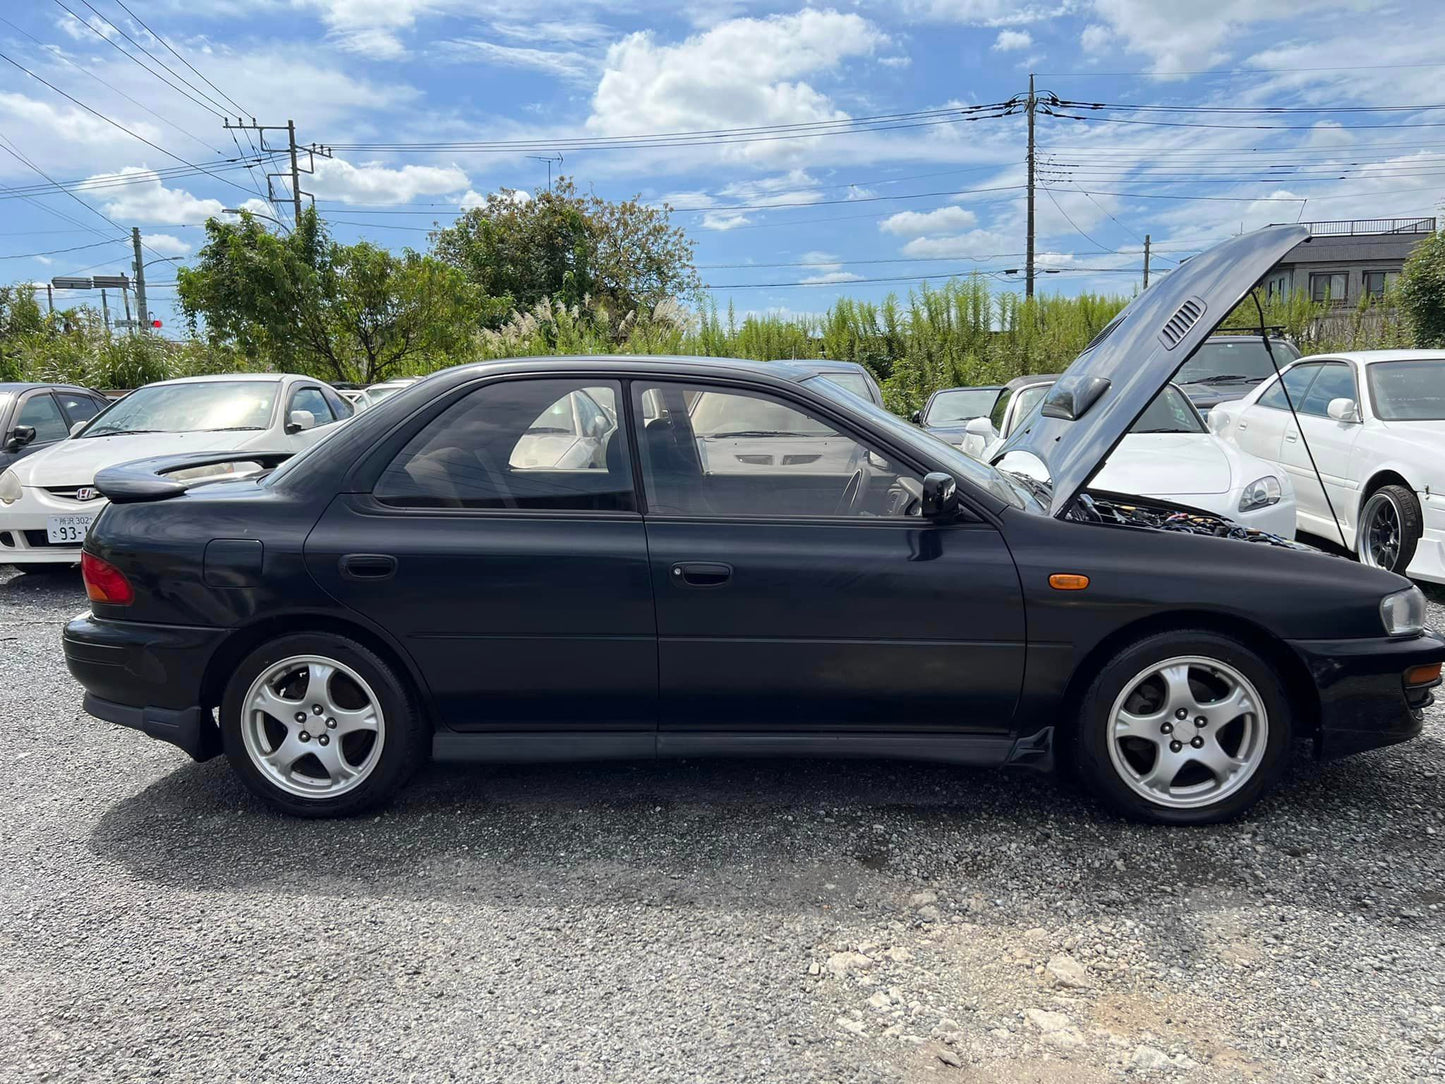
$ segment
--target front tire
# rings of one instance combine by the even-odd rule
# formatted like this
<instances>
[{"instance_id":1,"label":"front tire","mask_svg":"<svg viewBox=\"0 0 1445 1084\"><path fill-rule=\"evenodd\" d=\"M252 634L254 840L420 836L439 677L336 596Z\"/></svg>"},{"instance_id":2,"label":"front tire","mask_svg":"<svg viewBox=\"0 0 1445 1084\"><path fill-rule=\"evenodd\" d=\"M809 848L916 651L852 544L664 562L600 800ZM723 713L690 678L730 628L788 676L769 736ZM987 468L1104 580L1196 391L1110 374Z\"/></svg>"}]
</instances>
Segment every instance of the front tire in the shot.
<instances>
[{"instance_id":1,"label":"front tire","mask_svg":"<svg viewBox=\"0 0 1445 1084\"><path fill-rule=\"evenodd\" d=\"M1414 557L1422 532L1422 516L1418 500L1412 491L1400 485L1385 485L1371 493L1361 510L1356 541L1357 556L1361 563L1404 575Z\"/></svg>"},{"instance_id":2,"label":"front tire","mask_svg":"<svg viewBox=\"0 0 1445 1084\"><path fill-rule=\"evenodd\" d=\"M1283 769L1292 734L1290 707L1280 693L1282 682L1274 668L1246 645L1228 636L1202 631L1156 633L1123 649L1106 663L1082 699L1076 748L1082 781L1098 796L1130 819L1173 825L1213 824L1238 817L1274 785Z\"/></svg>"},{"instance_id":3,"label":"front tire","mask_svg":"<svg viewBox=\"0 0 1445 1084\"><path fill-rule=\"evenodd\" d=\"M374 807L392 797L426 757L430 735L411 688L393 668L364 645L338 635L317 632L287 635L258 647L239 664L226 687L221 706L221 726L224 748L233 769L249 789L278 810L301 817L343 816Z\"/></svg>"}]
</instances>

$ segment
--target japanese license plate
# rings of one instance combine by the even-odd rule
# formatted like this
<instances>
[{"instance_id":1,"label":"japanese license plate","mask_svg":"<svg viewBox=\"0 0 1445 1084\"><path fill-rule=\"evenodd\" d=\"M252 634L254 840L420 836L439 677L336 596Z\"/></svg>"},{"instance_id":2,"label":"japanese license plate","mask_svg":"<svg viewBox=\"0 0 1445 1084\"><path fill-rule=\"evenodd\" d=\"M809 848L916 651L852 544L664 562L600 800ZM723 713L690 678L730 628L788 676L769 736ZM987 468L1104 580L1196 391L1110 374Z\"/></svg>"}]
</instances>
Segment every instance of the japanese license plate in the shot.
<instances>
[{"instance_id":1,"label":"japanese license plate","mask_svg":"<svg viewBox=\"0 0 1445 1084\"><path fill-rule=\"evenodd\" d=\"M84 541L88 529L98 512L74 514L56 515L47 517L47 539L51 544L78 545Z\"/></svg>"}]
</instances>

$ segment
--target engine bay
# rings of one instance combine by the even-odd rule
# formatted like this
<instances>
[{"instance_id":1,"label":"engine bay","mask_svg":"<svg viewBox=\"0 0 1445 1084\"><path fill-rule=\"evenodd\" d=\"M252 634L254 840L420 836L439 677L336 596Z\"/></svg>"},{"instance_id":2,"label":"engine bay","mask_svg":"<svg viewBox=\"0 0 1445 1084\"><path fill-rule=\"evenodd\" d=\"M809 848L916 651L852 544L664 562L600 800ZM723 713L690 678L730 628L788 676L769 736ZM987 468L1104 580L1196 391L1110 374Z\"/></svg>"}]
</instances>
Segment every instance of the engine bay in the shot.
<instances>
[{"instance_id":1,"label":"engine bay","mask_svg":"<svg viewBox=\"0 0 1445 1084\"><path fill-rule=\"evenodd\" d=\"M1246 527L1213 513L1171 505L1165 502L1151 503L1119 495L1082 493L1064 518L1073 521L1142 528L1223 538L1309 551L1314 548L1268 532Z\"/></svg>"}]
</instances>

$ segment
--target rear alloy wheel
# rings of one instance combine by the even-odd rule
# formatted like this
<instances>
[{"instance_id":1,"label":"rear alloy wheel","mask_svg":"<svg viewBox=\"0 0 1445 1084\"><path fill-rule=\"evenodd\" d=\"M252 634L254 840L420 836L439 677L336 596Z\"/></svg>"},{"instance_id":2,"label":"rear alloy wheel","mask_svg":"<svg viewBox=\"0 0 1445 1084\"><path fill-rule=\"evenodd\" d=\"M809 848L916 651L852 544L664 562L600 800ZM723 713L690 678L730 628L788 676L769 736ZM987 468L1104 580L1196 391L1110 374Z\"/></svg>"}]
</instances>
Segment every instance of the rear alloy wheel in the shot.
<instances>
[{"instance_id":1,"label":"rear alloy wheel","mask_svg":"<svg viewBox=\"0 0 1445 1084\"><path fill-rule=\"evenodd\" d=\"M1361 512L1356 543L1358 557L1361 563L1404 575L1413 559L1421 534L1421 514L1417 498L1409 489L1396 485L1385 485L1371 494Z\"/></svg>"},{"instance_id":2,"label":"rear alloy wheel","mask_svg":"<svg viewBox=\"0 0 1445 1084\"><path fill-rule=\"evenodd\" d=\"M1279 696L1280 680L1271 667L1241 643L1214 633L1161 633L1127 648L1107 664L1085 697L1080 763L1092 788L1122 812L1136 818L1176 824L1210 823L1234 817L1256 801L1279 775L1290 732L1288 707Z\"/></svg>"},{"instance_id":3,"label":"rear alloy wheel","mask_svg":"<svg viewBox=\"0 0 1445 1084\"><path fill-rule=\"evenodd\" d=\"M330 816L355 812L380 803L395 792L425 756L427 734L408 689L387 664L363 646L342 637L318 633L287 636L257 649L241 663L228 685L222 705L222 728L227 756L240 777L253 791L285 812L305 816Z\"/></svg>"}]
</instances>

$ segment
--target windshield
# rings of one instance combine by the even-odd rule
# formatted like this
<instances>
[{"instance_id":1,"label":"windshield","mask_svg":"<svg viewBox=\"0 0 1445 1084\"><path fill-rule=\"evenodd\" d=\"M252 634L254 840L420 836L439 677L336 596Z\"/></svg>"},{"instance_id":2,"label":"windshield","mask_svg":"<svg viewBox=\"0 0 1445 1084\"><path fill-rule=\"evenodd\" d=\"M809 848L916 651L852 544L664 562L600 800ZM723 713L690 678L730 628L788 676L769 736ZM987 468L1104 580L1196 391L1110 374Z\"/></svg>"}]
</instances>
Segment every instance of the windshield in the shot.
<instances>
[{"instance_id":1,"label":"windshield","mask_svg":"<svg viewBox=\"0 0 1445 1084\"><path fill-rule=\"evenodd\" d=\"M1175 387L1171 385L1163 389L1149 405L1130 431L1135 434L1192 433L1204 433L1206 429L1197 413L1188 401L1186 396Z\"/></svg>"},{"instance_id":2,"label":"windshield","mask_svg":"<svg viewBox=\"0 0 1445 1084\"><path fill-rule=\"evenodd\" d=\"M927 412L923 419L924 425L946 425L989 415L999 394L998 388L961 388L938 392L927 407Z\"/></svg>"},{"instance_id":3,"label":"windshield","mask_svg":"<svg viewBox=\"0 0 1445 1084\"><path fill-rule=\"evenodd\" d=\"M248 429L263 430L269 426L279 383L274 381L206 381L195 383L153 385L136 390L101 413L77 436L98 437L131 433L210 431Z\"/></svg>"},{"instance_id":4,"label":"windshield","mask_svg":"<svg viewBox=\"0 0 1445 1084\"><path fill-rule=\"evenodd\" d=\"M1383 420L1445 420L1445 358L1373 363L1365 367L1376 416Z\"/></svg>"},{"instance_id":5,"label":"windshield","mask_svg":"<svg viewBox=\"0 0 1445 1084\"><path fill-rule=\"evenodd\" d=\"M814 386L829 397L868 417L876 427L885 430L901 445L940 462L956 479L967 482L1016 508L1042 512L1048 507L1014 478L969 456L940 438L903 421L883 408L828 381L818 381Z\"/></svg>"},{"instance_id":6,"label":"windshield","mask_svg":"<svg viewBox=\"0 0 1445 1084\"><path fill-rule=\"evenodd\" d=\"M1053 384L1051 383L1033 385L1016 392L1013 419L1013 423L1010 428L1010 433L1019 427L1023 420L1031 414Z\"/></svg>"},{"instance_id":7,"label":"windshield","mask_svg":"<svg viewBox=\"0 0 1445 1084\"><path fill-rule=\"evenodd\" d=\"M873 397L871 389L867 380L862 374L851 372L827 372L820 374L821 378L839 385L856 396L871 401Z\"/></svg>"},{"instance_id":8,"label":"windshield","mask_svg":"<svg viewBox=\"0 0 1445 1084\"><path fill-rule=\"evenodd\" d=\"M1218 341L1206 340L1175 376L1176 383L1220 381L1259 381L1275 374L1274 365L1262 340L1242 341ZM1270 339L1275 361L1281 369L1301 356L1299 351L1287 341Z\"/></svg>"},{"instance_id":9,"label":"windshield","mask_svg":"<svg viewBox=\"0 0 1445 1084\"><path fill-rule=\"evenodd\" d=\"M389 386L381 385L366 388L366 393L373 404L402 390L408 385L393 385Z\"/></svg>"}]
</instances>

